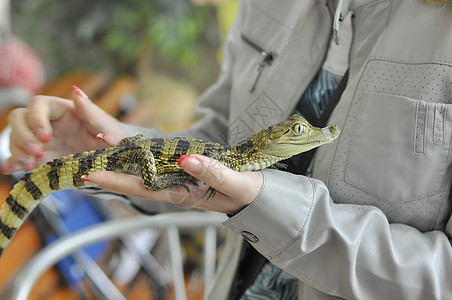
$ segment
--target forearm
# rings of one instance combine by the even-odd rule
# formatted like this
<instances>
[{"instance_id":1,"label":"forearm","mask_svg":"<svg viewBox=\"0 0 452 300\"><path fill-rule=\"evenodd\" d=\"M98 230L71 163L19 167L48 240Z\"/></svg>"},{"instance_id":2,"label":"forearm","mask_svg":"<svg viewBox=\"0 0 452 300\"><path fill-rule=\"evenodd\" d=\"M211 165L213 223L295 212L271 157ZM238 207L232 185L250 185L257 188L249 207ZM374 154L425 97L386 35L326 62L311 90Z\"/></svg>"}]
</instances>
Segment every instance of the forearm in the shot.
<instances>
[{"instance_id":1,"label":"forearm","mask_svg":"<svg viewBox=\"0 0 452 300\"><path fill-rule=\"evenodd\" d=\"M313 287L330 294L347 298L370 299L415 299L448 298L452 297L452 288L448 279L452 276L452 251L450 242L443 232L422 233L411 227L399 224L389 224L384 214L376 207L347 204L335 204L331 201L327 188L319 181L272 170L266 170L262 192L253 203L231 219L225 222L226 226L237 232L248 231L256 235L259 241L252 244L272 262Z\"/></svg>"}]
</instances>

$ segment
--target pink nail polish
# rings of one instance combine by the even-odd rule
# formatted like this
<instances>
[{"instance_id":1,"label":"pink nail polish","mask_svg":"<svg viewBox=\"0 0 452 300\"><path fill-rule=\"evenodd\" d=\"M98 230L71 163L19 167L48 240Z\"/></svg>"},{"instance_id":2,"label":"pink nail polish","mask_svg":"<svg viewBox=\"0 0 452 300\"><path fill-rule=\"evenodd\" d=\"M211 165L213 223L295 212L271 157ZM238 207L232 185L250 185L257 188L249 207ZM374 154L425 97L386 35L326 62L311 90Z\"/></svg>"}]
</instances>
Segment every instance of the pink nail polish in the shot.
<instances>
[{"instance_id":1,"label":"pink nail polish","mask_svg":"<svg viewBox=\"0 0 452 300\"><path fill-rule=\"evenodd\" d=\"M42 142L44 143L48 143L52 140L52 136L50 134L46 134L44 137Z\"/></svg>"},{"instance_id":2,"label":"pink nail polish","mask_svg":"<svg viewBox=\"0 0 452 300\"><path fill-rule=\"evenodd\" d=\"M34 169L34 164L30 163L28 163L24 168L25 171L30 171Z\"/></svg>"},{"instance_id":3,"label":"pink nail polish","mask_svg":"<svg viewBox=\"0 0 452 300\"><path fill-rule=\"evenodd\" d=\"M182 161L189 157L189 155L182 154L177 163L180 167L182 162Z\"/></svg>"},{"instance_id":4,"label":"pink nail polish","mask_svg":"<svg viewBox=\"0 0 452 300\"><path fill-rule=\"evenodd\" d=\"M40 158L44 156L46 152L45 150L41 149L35 156L36 158Z\"/></svg>"},{"instance_id":5,"label":"pink nail polish","mask_svg":"<svg viewBox=\"0 0 452 300\"><path fill-rule=\"evenodd\" d=\"M98 139L102 141L106 141L104 139L104 134L100 133L96 136L97 138Z\"/></svg>"},{"instance_id":6,"label":"pink nail polish","mask_svg":"<svg viewBox=\"0 0 452 300\"><path fill-rule=\"evenodd\" d=\"M50 142L50 141L52 138L51 134L47 133L45 129L43 128L37 128L36 131L37 129L36 133L37 137L41 139L41 142L46 143Z\"/></svg>"},{"instance_id":7,"label":"pink nail polish","mask_svg":"<svg viewBox=\"0 0 452 300\"><path fill-rule=\"evenodd\" d=\"M88 99L88 97L81 89L74 85L72 86L77 95L85 99Z\"/></svg>"}]
</instances>

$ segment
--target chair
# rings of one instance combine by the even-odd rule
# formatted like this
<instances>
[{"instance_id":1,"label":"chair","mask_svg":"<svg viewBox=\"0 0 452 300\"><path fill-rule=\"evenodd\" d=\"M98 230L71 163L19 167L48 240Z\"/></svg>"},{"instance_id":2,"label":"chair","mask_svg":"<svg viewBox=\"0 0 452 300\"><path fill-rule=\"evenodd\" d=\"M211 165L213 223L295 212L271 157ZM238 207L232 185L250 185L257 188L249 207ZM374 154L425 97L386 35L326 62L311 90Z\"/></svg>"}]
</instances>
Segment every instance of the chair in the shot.
<instances>
[{"instance_id":1,"label":"chair","mask_svg":"<svg viewBox=\"0 0 452 300\"><path fill-rule=\"evenodd\" d=\"M195 230L204 229L205 233L204 264L204 298L206 298L214 280L215 269L216 235L217 229L225 219L224 215L216 213L192 212L169 213L152 216L145 216L139 215L125 218L110 220L64 237L38 252L19 272L11 284L11 300L26 300L35 283L44 272L64 257L75 253L81 261L85 258L77 252L80 248L98 241L124 236L130 236L130 232L151 228L167 231L169 251L172 269L175 294L176 300L182 300L186 299L185 287L182 262L183 264L179 235L179 228ZM96 294L100 299L125 299L101 270L91 264L92 271L96 276L95 284L97 289Z\"/></svg>"}]
</instances>

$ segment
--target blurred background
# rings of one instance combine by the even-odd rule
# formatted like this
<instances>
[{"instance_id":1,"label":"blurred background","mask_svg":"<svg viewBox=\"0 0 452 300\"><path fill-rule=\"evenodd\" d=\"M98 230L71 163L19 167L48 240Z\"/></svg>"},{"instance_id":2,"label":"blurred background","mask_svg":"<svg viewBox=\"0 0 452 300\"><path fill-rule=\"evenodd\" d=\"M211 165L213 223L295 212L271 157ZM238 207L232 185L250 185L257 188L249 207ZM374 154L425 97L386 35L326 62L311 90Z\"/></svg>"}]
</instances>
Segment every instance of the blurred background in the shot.
<instances>
[{"instance_id":1,"label":"blurred background","mask_svg":"<svg viewBox=\"0 0 452 300\"><path fill-rule=\"evenodd\" d=\"M200 93L215 81L219 71L222 55L220 46L237 12L238 0L130 0L126 1L114 0L0 0L0 159L7 157L7 116L12 109L25 105L34 94L41 94L70 98L72 93L72 85L77 85L97 104L123 122L156 127L165 132L170 132L188 127L196 118L195 106ZM214 243L216 256L221 250L223 232L215 224L215 234L205 228L186 230L180 225L177 234L181 242L182 274L185 285L185 295L178 295L174 290L174 270L166 266L173 258L168 255L172 233L157 229L141 231L131 240L119 239L98 243L67 259L45 273L33 290L29 299L112 299L96 287L96 281L89 272L93 267L81 267L76 264L94 263L106 274L115 288L124 295L124 299L204 299L206 287L201 275L204 269L205 240L207 234ZM0 299L9 299L11 284L26 262L48 244L74 231L108 221L135 215L119 206L100 204L86 195L71 191L57 193L21 228L0 261ZM0 202L5 200L14 182L24 174L0 177ZM149 267L140 254L144 246L148 261L157 258L157 268ZM125 248L129 248L128 255L124 254Z\"/></svg>"}]
</instances>

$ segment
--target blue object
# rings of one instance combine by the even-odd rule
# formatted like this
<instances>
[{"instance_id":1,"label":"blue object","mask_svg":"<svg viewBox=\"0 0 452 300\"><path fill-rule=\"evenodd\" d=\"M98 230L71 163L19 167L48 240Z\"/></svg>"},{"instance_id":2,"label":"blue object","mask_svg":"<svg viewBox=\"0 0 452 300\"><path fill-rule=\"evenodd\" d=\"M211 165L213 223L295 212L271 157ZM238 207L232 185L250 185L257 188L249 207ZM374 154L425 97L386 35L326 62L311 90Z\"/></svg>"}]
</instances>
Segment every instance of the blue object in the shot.
<instances>
[{"instance_id":1,"label":"blue object","mask_svg":"<svg viewBox=\"0 0 452 300\"><path fill-rule=\"evenodd\" d=\"M60 220L52 220L52 224L57 224L57 232L49 233L46 239L47 245L62 236L102 222L105 220L92 203L89 197L75 190L64 190L52 194L51 198L46 201L52 201L60 216ZM76 286L83 278L83 273L77 265L72 257L68 256L60 261L57 265L64 277L71 286ZM95 261L107 248L107 241L101 241L88 246L79 250L85 253Z\"/></svg>"}]
</instances>

